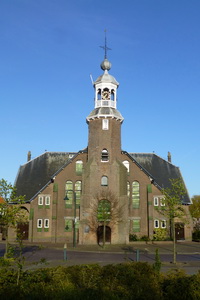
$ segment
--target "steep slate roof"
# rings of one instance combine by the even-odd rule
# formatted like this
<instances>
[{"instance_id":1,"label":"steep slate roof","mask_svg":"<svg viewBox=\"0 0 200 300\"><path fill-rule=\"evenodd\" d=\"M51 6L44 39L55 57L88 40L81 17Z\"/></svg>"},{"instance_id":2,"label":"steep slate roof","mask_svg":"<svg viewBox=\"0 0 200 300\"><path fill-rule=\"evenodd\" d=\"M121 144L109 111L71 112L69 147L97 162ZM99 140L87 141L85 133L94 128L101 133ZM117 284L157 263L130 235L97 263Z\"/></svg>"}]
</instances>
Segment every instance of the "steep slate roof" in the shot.
<instances>
[{"instance_id":1,"label":"steep slate roof","mask_svg":"<svg viewBox=\"0 0 200 300\"><path fill-rule=\"evenodd\" d=\"M25 164L20 167L16 178L15 185L17 188L17 195L26 195L26 200L29 200L50 181L52 177L66 162L70 161L69 154L74 155L77 153L61 152L45 152L45 153L29 161Z\"/></svg>"},{"instance_id":2,"label":"steep slate roof","mask_svg":"<svg viewBox=\"0 0 200 300\"><path fill-rule=\"evenodd\" d=\"M65 152L45 152L45 153L30 161L20 167L16 178L15 185L17 188L17 195L26 195L26 199L30 200L49 182L50 182L54 175L60 172L61 169L71 162L71 156L75 157L79 153ZM175 178L180 178L183 180L181 173L178 167L156 155L157 154L151 153L144 154L142 153L130 153L124 152L149 176L153 179L155 185L157 185L159 189L163 188L170 187L170 183L169 179ZM185 204L190 204L191 202L188 194L184 197L183 202ZM88 151L86 149L80 152Z\"/></svg>"},{"instance_id":3,"label":"steep slate roof","mask_svg":"<svg viewBox=\"0 0 200 300\"><path fill-rule=\"evenodd\" d=\"M179 167L178 167L167 161L163 159L157 155L153 153L129 153L130 157L131 157L145 169L151 176L154 181L158 186L160 188L166 188L170 187L170 183L169 179L175 179L180 178L183 180ZM183 202L185 204L189 204L192 202L191 201L188 194L187 193L184 197Z\"/></svg>"}]
</instances>

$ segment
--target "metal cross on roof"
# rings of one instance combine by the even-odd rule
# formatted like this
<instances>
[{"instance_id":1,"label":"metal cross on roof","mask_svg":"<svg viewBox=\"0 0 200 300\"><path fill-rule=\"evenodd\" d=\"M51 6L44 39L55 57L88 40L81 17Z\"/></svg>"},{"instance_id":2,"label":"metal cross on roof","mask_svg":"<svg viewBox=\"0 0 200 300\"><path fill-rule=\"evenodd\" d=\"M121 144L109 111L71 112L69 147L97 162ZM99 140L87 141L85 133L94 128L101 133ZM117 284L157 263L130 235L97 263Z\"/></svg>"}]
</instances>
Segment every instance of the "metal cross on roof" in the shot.
<instances>
[{"instance_id":1,"label":"metal cross on roof","mask_svg":"<svg viewBox=\"0 0 200 300\"><path fill-rule=\"evenodd\" d=\"M105 34L105 46L99 46L104 49L105 53L104 55L104 59L107 59L107 52L108 50L112 50L112 49L107 47L107 40L106 33L106 29L104 30Z\"/></svg>"}]
</instances>

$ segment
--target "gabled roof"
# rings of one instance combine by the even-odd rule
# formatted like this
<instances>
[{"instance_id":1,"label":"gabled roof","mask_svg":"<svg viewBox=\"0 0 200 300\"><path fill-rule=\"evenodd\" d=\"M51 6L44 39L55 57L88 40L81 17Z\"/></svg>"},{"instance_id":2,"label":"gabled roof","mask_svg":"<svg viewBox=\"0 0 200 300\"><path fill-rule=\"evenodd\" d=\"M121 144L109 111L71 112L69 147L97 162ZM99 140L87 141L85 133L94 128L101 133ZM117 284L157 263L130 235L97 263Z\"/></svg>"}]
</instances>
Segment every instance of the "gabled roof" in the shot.
<instances>
[{"instance_id":1,"label":"gabled roof","mask_svg":"<svg viewBox=\"0 0 200 300\"><path fill-rule=\"evenodd\" d=\"M26 200L30 200L36 194L51 180L53 176L66 162L70 162L72 158L76 153L68 152L46 152L41 155L33 159L20 167L16 178L15 185L17 188L17 195L26 195Z\"/></svg>"},{"instance_id":2,"label":"gabled roof","mask_svg":"<svg viewBox=\"0 0 200 300\"><path fill-rule=\"evenodd\" d=\"M31 200L52 181L54 176L55 176L81 152L87 151L87 148L77 153L71 152L46 152L34 159L21 166L20 166L18 174L16 178L15 185L17 188L17 195L26 195L26 200ZM153 153L129 153L122 151L126 154L140 167L145 174L151 178L153 183L160 189L170 187L170 183L169 179L175 178L180 178L183 180L181 173L178 167L169 162L165 160ZM184 197L183 202L185 204L190 204L191 202L188 194Z\"/></svg>"},{"instance_id":3,"label":"gabled roof","mask_svg":"<svg viewBox=\"0 0 200 300\"><path fill-rule=\"evenodd\" d=\"M159 189L171 187L170 181L170 179L175 179L180 178L184 183L179 167L176 166L153 153L129 153L130 157L132 157L144 170L148 172L153 180L154 184L158 186ZM185 204L189 204L192 202L191 201L188 194L186 194L183 200L184 205Z\"/></svg>"}]
</instances>

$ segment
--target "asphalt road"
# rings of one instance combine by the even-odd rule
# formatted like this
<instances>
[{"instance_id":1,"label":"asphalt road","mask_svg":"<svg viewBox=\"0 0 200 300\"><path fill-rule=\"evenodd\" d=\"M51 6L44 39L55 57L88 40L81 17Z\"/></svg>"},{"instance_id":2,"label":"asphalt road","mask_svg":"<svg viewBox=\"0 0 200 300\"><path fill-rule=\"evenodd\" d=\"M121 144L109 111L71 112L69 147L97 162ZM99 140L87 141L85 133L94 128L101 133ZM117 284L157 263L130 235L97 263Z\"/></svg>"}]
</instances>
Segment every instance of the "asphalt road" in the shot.
<instances>
[{"instance_id":1,"label":"asphalt road","mask_svg":"<svg viewBox=\"0 0 200 300\"><path fill-rule=\"evenodd\" d=\"M119 253L97 251L93 252L89 251L84 251L68 250L67 248L66 254L68 263L71 264L97 263L107 264L110 263L120 263L126 261L137 261L136 251L122 251ZM23 250L23 254L26 259L26 261L31 262L36 262L44 259L51 262L56 261L64 261L64 251L61 247L61 249L45 247L34 246L30 245L26 245ZM200 254L196 254L195 253L181 254L177 254L177 262L183 262L181 263L191 262L196 263L200 265ZM146 252L141 250L139 253L139 260L145 262L154 263L155 259L155 254L149 253L145 253ZM170 263L173 259L173 253L167 254L160 254L160 258L162 262L166 262ZM3 257L5 249L5 244L0 244L0 256Z\"/></svg>"}]
</instances>

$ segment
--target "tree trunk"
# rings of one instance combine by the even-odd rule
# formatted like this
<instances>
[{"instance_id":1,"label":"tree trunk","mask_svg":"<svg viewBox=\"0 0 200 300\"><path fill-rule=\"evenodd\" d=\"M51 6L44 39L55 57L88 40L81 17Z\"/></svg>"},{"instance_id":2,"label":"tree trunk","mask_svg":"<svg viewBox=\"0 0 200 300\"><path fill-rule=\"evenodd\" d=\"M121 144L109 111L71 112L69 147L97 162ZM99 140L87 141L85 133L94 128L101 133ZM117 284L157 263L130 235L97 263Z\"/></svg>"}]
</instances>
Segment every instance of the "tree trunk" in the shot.
<instances>
[{"instance_id":1,"label":"tree trunk","mask_svg":"<svg viewBox=\"0 0 200 300\"><path fill-rule=\"evenodd\" d=\"M175 223L173 218L172 222L172 226L173 236L173 263L176 264L176 243L175 228Z\"/></svg>"},{"instance_id":2,"label":"tree trunk","mask_svg":"<svg viewBox=\"0 0 200 300\"><path fill-rule=\"evenodd\" d=\"M106 233L106 223L104 219L103 226L103 249L105 247Z\"/></svg>"},{"instance_id":3,"label":"tree trunk","mask_svg":"<svg viewBox=\"0 0 200 300\"><path fill-rule=\"evenodd\" d=\"M5 249L4 258L7 258L8 254L9 243L8 240L8 226L5 226L6 230L6 232L5 236L6 234L5 239L6 237Z\"/></svg>"}]
</instances>

